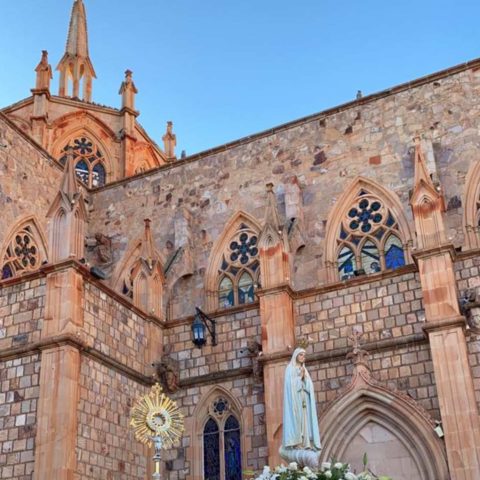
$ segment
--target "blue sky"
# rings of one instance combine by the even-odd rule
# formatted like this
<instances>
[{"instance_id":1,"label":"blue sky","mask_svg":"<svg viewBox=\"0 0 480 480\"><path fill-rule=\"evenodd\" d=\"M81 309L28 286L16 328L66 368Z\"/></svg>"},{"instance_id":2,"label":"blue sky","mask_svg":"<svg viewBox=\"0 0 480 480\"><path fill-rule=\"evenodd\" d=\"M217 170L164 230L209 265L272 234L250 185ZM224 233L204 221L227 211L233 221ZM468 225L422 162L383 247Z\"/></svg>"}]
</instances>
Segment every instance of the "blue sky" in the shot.
<instances>
[{"instance_id":1,"label":"blue sky","mask_svg":"<svg viewBox=\"0 0 480 480\"><path fill-rule=\"evenodd\" d=\"M443 1L351 0L168 0L84 0L87 10L91 57L98 77L93 86L93 101L117 107L121 104L118 92L125 68L132 68L139 93L136 106L141 112L139 119L155 141L160 144L167 120L173 120L178 142L178 153L183 149L192 154L354 99L357 89L369 94L475 58L480 57L480 2L472 0ZM5 106L29 95L34 83L34 69L40 58L40 50L47 49L54 69L64 49L72 0L2 0L0 38L2 67L0 71L0 105ZM55 73L52 91L58 92L58 75Z\"/></svg>"}]
</instances>

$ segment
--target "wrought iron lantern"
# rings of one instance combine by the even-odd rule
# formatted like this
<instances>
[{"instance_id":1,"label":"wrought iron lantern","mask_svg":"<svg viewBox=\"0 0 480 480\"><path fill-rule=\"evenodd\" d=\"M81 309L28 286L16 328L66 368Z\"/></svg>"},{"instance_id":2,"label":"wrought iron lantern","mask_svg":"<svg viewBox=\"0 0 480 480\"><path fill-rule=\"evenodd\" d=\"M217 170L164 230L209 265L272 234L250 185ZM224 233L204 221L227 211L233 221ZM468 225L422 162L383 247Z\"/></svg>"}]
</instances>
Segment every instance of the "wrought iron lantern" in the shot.
<instances>
[{"instance_id":1,"label":"wrought iron lantern","mask_svg":"<svg viewBox=\"0 0 480 480\"><path fill-rule=\"evenodd\" d=\"M210 333L212 340L212 345L217 345L216 336L216 322L208 316L197 307L195 315L194 320L191 327L192 329L192 339L193 343L196 347L200 348L207 343L206 333L207 331Z\"/></svg>"}]
</instances>

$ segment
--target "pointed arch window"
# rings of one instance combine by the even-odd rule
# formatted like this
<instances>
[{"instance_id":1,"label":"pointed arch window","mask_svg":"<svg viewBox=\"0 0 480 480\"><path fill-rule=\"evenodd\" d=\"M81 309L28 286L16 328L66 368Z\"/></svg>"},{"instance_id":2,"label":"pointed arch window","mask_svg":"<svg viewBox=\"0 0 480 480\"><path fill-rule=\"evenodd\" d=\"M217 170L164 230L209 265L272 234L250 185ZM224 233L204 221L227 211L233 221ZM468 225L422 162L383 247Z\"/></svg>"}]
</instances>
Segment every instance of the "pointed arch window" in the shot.
<instances>
[{"instance_id":1,"label":"pointed arch window","mask_svg":"<svg viewBox=\"0 0 480 480\"><path fill-rule=\"evenodd\" d=\"M405 248L401 240L401 234L396 220L392 213L380 199L362 189L355 200L347 211L340 225L340 229L337 239L337 265L339 277L342 281L352 277L357 269L363 269L366 274L375 273L387 269L395 269L405 265Z\"/></svg>"},{"instance_id":2,"label":"pointed arch window","mask_svg":"<svg viewBox=\"0 0 480 480\"><path fill-rule=\"evenodd\" d=\"M255 289L258 284L260 271L259 267L258 250L258 234L247 225L242 223L237 231L230 241L223 255L221 264L218 273L219 277L218 284L218 302L220 308L228 308L237 305L248 304L255 301Z\"/></svg>"},{"instance_id":3,"label":"pointed arch window","mask_svg":"<svg viewBox=\"0 0 480 480\"><path fill-rule=\"evenodd\" d=\"M232 412L231 414L229 402L223 398L219 398L209 407L210 414L205 424L203 431L203 478L206 480L242 480L241 441L240 425L238 420Z\"/></svg>"},{"instance_id":4,"label":"pointed arch window","mask_svg":"<svg viewBox=\"0 0 480 480\"><path fill-rule=\"evenodd\" d=\"M105 159L102 152L95 143L88 136L80 136L70 141L63 149L64 154L59 160L64 166L67 159L67 152L70 147L73 150L75 169L77 175L84 184L90 188L99 187L105 185L106 181Z\"/></svg>"},{"instance_id":5,"label":"pointed arch window","mask_svg":"<svg viewBox=\"0 0 480 480\"><path fill-rule=\"evenodd\" d=\"M40 266L45 257L38 243L32 226L26 225L14 234L7 247L3 256L3 262L1 273L1 279L8 279L28 272L37 270Z\"/></svg>"}]
</instances>

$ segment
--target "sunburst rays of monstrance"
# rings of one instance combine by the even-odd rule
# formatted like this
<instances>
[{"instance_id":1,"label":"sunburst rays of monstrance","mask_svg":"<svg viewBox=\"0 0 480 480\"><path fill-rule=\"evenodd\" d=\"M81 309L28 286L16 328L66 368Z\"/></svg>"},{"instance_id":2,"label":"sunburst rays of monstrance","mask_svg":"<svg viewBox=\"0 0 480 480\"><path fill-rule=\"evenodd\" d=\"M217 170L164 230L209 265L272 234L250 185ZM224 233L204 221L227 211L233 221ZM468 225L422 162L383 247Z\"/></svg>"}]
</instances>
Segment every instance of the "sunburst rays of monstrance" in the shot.
<instances>
[{"instance_id":1,"label":"sunburst rays of monstrance","mask_svg":"<svg viewBox=\"0 0 480 480\"><path fill-rule=\"evenodd\" d=\"M155 472L152 479L160 479L160 449L168 449L179 445L184 429L184 418L176 403L164 394L160 385L157 382L151 389L149 393L144 396L137 401L132 408L131 413L130 424L134 431L135 438L140 442L155 447L155 454L153 458L155 465Z\"/></svg>"}]
</instances>

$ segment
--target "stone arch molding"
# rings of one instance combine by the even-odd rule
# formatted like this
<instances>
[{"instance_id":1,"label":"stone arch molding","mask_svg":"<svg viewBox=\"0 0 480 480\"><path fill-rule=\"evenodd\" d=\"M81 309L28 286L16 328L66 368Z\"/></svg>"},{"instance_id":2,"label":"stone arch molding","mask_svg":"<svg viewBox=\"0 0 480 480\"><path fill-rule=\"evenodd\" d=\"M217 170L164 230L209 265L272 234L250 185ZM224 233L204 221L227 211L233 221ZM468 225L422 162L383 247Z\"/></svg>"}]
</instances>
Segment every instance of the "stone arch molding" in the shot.
<instances>
[{"instance_id":1,"label":"stone arch molding","mask_svg":"<svg viewBox=\"0 0 480 480\"><path fill-rule=\"evenodd\" d=\"M8 234L4 239L0 252L0 274L1 274L3 266L9 262L7 258L10 247L14 244L16 235L22 232L24 232L33 239L37 252L36 256L37 260L34 267L28 266L25 268L20 268L13 272L15 276L19 274L38 269L44 261L48 261L48 250L46 237L38 221L35 216L26 216L17 221L11 228Z\"/></svg>"},{"instance_id":2,"label":"stone arch molding","mask_svg":"<svg viewBox=\"0 0 480 480\"><path fill-rule=\"evenodd\" d=\"M62 156L65 145L73 139L79 136L84 135L89 138L98 145L102 152L105 163L107 181L109 182L118 178L119 173L112 159L113 151L113 144L118 141L113 131L102 121L87 112L81 112L81 114L74 113L66 115L56 120L53 125L53 138L49 150L54 158L58 159ZM67 124L63 129L57 125Z\"/></svg>"},{"instance_id":3,"label":"stone arch molding","mask_svg":"<svg viewBox=\"0 0 480 480\"><path fill-rule=\"evenodd\" d=\"M480 161L472 163L467 174L465 186L465 190L463 216L463 224L465 235L465 245L467 249L480 248L480 165Z\"/></svg>"},{"instance_id":4,"label":"stone arch molding","mask_svg":"<svg viewBox=\"0 0 480 480\"><path fill-rule=\"evenodd\" d=\"M113 289L131 299L136 306L143 309L146 313L155 315L161 319L165 319L166 291L165 287L166 283L165 275L163 270L164 258L155 246L150 227L150 220L146 219L144 234L132 242L114 271L111 283Z\"/></svg>"},{"instance_id":5,"label":"stone arch molding","mask_svg":"<svg viewBox=\"0 0 480 480\"><path fill-rule=\"evenodd\" d=\"M358 176L345 188L343 193L337 200L330 212L327 219L327 227L325 241L325 267L328 281L333 282L338 281L337 263L338 247L337 242L341 221L354 201L359 195L362 190L379 198L392 213L395 218L398 225L400 237L403 244L406 264L411 262L411 248L413 243L411 230L402 205L397 195L379 184L373 180L364 177Z\"/></svg>"},{"instance_id":6,"label":"stone arch molding","mask_svg":"<svg viewBox=\"0 0 480 480\"><path fill-rule=\"evenodd\" d=\"M323 448L321 458L323 462L331 458L344 458L352 441L356 436L367 424L372 423L382 427L396 437L409 454L422 478L441 480L449 480L449 476L443 441L434 433L435 423L431 417L411 398L402 393L391 390L381 385L371 378L367 369L360 367L354 375L352 382L344 393L338 399L334 400L322 415L320 421ZM388 474L393 472L382 472Z\"/></svg>"},{"instance_id":7,"label":"stone arch molding","mask_svg":"<svg viewBox=\"0 0 480 480\"><path fill-rule=\"evenodd\" d=\"M238 231L243 223L246 225L259 236L261 231L261 227L258 221L252 216L243 211L239 211L232 216L225 226L223 231L219 237L215 242L209 257L208 264L205 275L206 307L207 311L214 311L219 308L218 297L219 281L220 277L219 272L219 268L221 264L223 254L226 250L232 238Z\"/></svg>"},{"instance_id":8,"label":"stone arch molding","mask_svg":"<svg viewBox=\"0 0 480 480\"><path fill-rule=\"evenodd\" d=\"M190 461L191 468L192 480L203 480L203 433L204 427L211 415L211 404L218 398L223 398L229 402L230 408L229 413L234 414L240 425L240 432L242 456L242 468L247 469L247 454L251 449L251 436L246 434L253 431L253 415L245 409L238 398L233 396L227 389L222 386L218 385L212 387L203 394L192 415L188 418L186 426L186 433L189 434L191 439L190 444L192 446L189 452L187 450L187 457Z\"/></svg>"}]
</instances>

